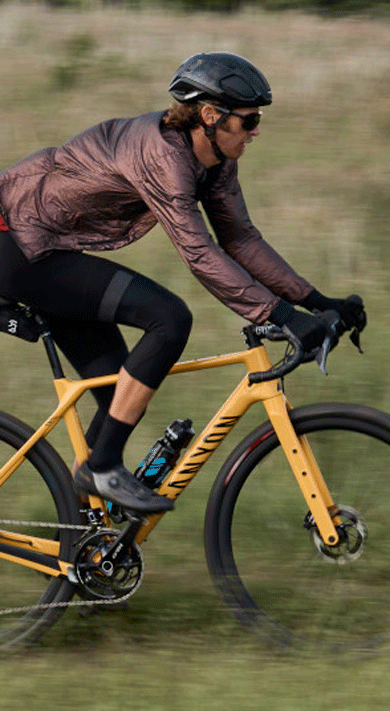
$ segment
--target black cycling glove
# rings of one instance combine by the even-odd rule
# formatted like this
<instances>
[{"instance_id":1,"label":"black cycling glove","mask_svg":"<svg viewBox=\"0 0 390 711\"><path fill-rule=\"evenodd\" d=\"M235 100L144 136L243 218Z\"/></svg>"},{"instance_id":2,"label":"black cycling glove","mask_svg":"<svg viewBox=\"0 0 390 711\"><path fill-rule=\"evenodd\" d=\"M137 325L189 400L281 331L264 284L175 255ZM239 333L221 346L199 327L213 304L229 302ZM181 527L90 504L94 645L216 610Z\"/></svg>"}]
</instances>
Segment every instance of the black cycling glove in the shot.
<instances>
[{"instance_id":1,"label":"black cycling glove","mask_svg":"<svg viewBox=\"0 0 390 711\"><path fill-rule=\"evenodd\" d=\"M362 298L357 295L352 295L344 299L335 299L326 297L315 289L299 304L309 311L317 311L321 312L329 310L334 310L340 315L342 328L338 329L339 333L356 328L360 333L365 327L367 322L367 318Z\"/></svg>"},{"instance_id":2,"label":"black cycling glove","mask_svg":"<svg viewBox=\"0 0 390 711\"><path fill-rule=\"evenodd\" d=\"M269 320L276 325L280 327L287 326L292 333L299 339L305 352L308 353L315 348L321 347L325 338L329 333L329 328L327 322L320 316L314 316L297 310L290 304L281 300L269 315ZM335 346L338 339L336 336L334 344Z\"/></svg>"}]
</instances>

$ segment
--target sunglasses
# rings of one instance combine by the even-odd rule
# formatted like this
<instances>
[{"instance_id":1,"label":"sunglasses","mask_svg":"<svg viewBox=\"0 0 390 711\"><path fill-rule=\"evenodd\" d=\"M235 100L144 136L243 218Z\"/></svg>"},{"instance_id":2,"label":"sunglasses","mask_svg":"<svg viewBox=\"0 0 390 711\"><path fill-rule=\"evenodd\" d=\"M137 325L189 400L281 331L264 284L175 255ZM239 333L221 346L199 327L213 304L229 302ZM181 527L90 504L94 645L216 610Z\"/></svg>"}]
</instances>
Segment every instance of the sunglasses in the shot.
<instances>
[{"instance_id":1,"label":"sunglasses","mask_svg":"<svg viewBox=\"0 0 390 711\"><path fill-rule=\"evenodd\" d=\"M209 102L203 101L198 102L206 105L210 105L218 111L224 114L228 115L232 115L240 118L242 123L243 130L248 131L252 131L259 125L261 118L263 112L259 110L243 115L235 111L228 109L224 107L214 105Z\"/></svg>"}]
</instances>

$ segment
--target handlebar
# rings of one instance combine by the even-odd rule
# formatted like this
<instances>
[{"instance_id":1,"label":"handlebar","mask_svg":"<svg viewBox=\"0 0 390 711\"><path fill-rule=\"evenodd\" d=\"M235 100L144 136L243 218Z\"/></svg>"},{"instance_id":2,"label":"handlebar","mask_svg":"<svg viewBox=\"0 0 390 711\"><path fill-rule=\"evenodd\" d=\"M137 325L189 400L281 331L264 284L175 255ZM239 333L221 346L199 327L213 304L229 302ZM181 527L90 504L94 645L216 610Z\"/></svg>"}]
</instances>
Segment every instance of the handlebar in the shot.
<instances>
[{"instance_id":1,"label":"handlebar","mask_svg":"<svg viewBox=\"0 0 390 711\"><path fill-rule=\"evenodd\" d=\"M283 362L264 371L250 373L248 377L250 385L282 378L293 371L302 363L316 360L323 373L327 375L326 363L330 350L337 344L340 334L344 332L340 316L335 310L321 312L321 317L327 322L328 330L321 347L313 349L310 353L305 352L300 341L290 330L287 326L279 327L273 324L257 326L253 324L242 329L249 347L255 347L261 344L262 338L271 341L286 341L293 351L286 356ZM350 335L351 342L361 351L358 328L354 328Z\"/></svg>"},{"instance_id":2,"label":"handlebar","mask_svg":"<svg viewBox=\"0 0 390 711\"><path fill-rule=\"evenodd\" d=\"M266 339L270 341L285 341L292 346L293 352L287 356L284 362L265 371L261 372L254 372L249 374L249 381L250 385L281 378L294 370L303 362L305 355L301 342L286 326L280 327L273 325L258 326L252 325L243 329L249 345L260 344L262 339Z\"/></svg>"}]
</instances>

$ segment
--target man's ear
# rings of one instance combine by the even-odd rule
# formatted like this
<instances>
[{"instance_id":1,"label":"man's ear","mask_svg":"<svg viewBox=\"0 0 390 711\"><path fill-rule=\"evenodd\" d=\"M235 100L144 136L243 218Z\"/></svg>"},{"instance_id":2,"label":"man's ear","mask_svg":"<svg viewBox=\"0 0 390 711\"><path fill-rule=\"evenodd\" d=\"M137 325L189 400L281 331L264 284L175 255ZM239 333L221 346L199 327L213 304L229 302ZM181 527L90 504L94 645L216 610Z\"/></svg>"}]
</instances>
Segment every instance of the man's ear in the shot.
<instances>
[{"instance_id":1,"label":"man's ear","mask_svg":"<svg viewBox=\"0 0 390 711\"><path fill-rule=\"evenodd\" d=\"M201 107L201 114L203 121L207 126L211 126L215 124L218 119L218 114L215 108L210 105L206 104Z\"/></svg>"}]
</instances>

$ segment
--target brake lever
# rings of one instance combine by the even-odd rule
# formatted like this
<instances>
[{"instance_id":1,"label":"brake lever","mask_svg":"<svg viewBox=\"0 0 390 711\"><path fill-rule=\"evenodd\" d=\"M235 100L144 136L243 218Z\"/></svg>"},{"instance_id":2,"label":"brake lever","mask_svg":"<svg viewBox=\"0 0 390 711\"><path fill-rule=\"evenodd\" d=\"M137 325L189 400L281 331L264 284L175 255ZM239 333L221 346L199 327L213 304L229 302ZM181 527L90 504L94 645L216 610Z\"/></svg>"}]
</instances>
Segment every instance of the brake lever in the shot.
<instances>
[{"instance_id":1,"label":"brake lever","mask_svg":"<svg viewBox=\"0 0 390 711\"><path fill-rule=\"evenodd\" d=\"M352 343L358 350L360 354L363 354L364 352L361 346L360 339L360 331L355 326L349 336L350 339Z\"/></svg>"},{"instance_id":2,"label":"brake lever","mask_svg":"<svg viewBox=\"0 0 390 711\"><path fill-rule=\"evenodd\" d=\"M326 361L332 346L333 340L332 333L328 333L324 340L322 345L318 350L315 358L322 372L326 375L328 375L326 368ZM328 325L334 336L338 339L339 335L337 328L340 321L339 315L335 312L330 311L320 314L327 320ZM349 337L353 345L358 349L359 353L363 354L363 350L360 343L360 330L355 326L349 336Z\"/></svg>"},{"instance_id":3,"label":"brake lever","mask_svg":"<svg viewBox=\"0 0 390 711\"><path fill-rule=\"evenodd\" d=\"M324 340L321 347L318 350L315 359L321 371L327 376L328 372L326 368L326 362L331 348L332 340L331 336L327 335Z\"/></svg>"},{"instance_id":4,"label":"brake lever","mask_svg":"<svg viewBox=\"0 0 390 711\"><path fill-rule=\"evenodd\" d=\"M340 318L338 313L334 311L330 311L320 314L327 322L329 331L324 340L321 347L318 350L315 359L321 371L328 376L328 372L326 368L326 362L335 337L337 339L336 344L338 340L337 326L340 322Z\"/></svg>"}]
</instances>

